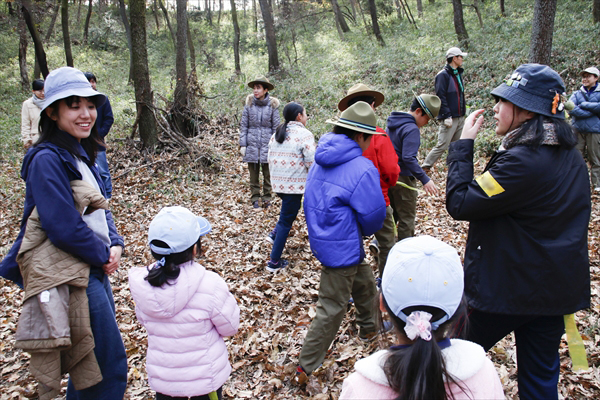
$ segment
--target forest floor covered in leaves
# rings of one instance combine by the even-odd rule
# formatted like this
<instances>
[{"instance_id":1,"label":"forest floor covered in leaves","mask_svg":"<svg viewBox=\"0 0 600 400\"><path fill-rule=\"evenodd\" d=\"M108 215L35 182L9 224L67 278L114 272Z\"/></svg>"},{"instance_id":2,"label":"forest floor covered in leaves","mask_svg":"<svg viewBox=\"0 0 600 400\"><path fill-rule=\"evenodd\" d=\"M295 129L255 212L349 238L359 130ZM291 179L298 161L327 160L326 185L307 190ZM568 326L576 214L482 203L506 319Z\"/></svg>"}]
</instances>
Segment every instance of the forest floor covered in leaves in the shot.
<instances>
[{"instance_id":1,"label":"forest floor covered in leaves","mask_svg":"<svg viewBox=\"0 0 600 400\"><path fill-rule=\"evenodd\" d=\"M163 206L182 205L209 219L213 227L212 233L202 240L204 253L200 261L205 267L220 274L227 282L241 309L241 323L238 333L227 340L233 372L224 387L225 398L294 399L298 398L337 399L344 379L352 370L356 361L387 345L383 340L365 344L359 340L351 306L322 367L314 373L305 389L291 383L303 341L315 311L318 293L320 266L311 253L303 213L294 224L283 257L291 261L289 268L276 275L265 270L271 246L264 238L277 222L280 201L276 199L269 209L253 209L250 204L247 168L237 153L237 135L234 129L220 129L205 134L202 145L215 156L213 167L201 167L192 159L167 151L154 155L141 155L130 141L114 142L108 153L114 188L111 206L119 232L125 237L126 249L119 272L111 276L118 320L128 355L129 381L126 398L135 399L153 398L145 372L146 332L136 320L133 301L128 287L127 272L128 268L148 265L152 260L146 241L149 222ZM593 210L589 239L592 285L592 308L576 313L576 320L584 341L591 368L584 372L573 372L565 340L560 347L561 360L560 393L565 398L600 398L600 305L598 299L600 275L600 196L596 193L592 198ZM28 371L28 355L13 348L15 331L21 306L22 291L3 279L0 283L0 304L2 309L0 329L0 399L36 398L36 384ZM436 197L419 196L416 234L429 234L451 244L463 255L468 225L452 219L446 211L444 194L446 173L441 161L432 177L442 192ZM19 178L20 163L2 162L0 170L0 258L6 254L17 235L23 206L24 184ZM514 341L509 336L489 352L502 379L507 398L517 399L515 352ZM486 160L477 160L476 171L481 171Z\"/></svg>"}]
</instances>

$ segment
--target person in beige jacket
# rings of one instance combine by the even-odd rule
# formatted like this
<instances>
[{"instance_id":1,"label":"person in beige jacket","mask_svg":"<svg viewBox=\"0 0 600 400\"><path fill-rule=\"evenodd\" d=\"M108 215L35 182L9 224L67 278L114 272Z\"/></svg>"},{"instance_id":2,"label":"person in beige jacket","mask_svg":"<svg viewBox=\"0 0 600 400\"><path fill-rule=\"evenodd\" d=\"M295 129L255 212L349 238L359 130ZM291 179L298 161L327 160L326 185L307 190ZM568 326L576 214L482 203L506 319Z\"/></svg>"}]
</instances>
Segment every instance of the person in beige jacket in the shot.
<instances>
[{"instance_id":1,"label":"person in beige jacket","mask_svg":"<svg viewBox=\"0 0 600 400\"><path fill-rule=\"evenodd\" d=\"M38 133L40 114L44 99L44 80L41 79L37 79L32 82L32 97L23 102L22 106L21 125L21 137L23 144L26 149L32 146L37 140L39 136Z\"/></svg>"}]
</instances>

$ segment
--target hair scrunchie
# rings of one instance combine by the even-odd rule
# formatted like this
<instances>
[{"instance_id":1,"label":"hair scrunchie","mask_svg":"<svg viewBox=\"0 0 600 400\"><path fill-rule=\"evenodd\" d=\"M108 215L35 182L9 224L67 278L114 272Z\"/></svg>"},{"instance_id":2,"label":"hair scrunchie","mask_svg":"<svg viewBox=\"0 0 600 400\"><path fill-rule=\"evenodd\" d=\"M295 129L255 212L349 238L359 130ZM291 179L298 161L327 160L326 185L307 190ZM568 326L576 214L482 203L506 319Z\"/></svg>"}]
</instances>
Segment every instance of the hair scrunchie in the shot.
<instances>
[{"instance_id":1,"label":"hair scrunchie","mask_svg":"<svg viewBox=\"0 0 600 400\"><path fill-rule=\"evenodd\" d=\"M414 311L408 316L404 330L406 334L409 339L414 340L417 336L423 339L423 340L430 341L432 337L431 330L431 323L429 322L433 315L424 311Z\"/></svg>"}]
</instances>

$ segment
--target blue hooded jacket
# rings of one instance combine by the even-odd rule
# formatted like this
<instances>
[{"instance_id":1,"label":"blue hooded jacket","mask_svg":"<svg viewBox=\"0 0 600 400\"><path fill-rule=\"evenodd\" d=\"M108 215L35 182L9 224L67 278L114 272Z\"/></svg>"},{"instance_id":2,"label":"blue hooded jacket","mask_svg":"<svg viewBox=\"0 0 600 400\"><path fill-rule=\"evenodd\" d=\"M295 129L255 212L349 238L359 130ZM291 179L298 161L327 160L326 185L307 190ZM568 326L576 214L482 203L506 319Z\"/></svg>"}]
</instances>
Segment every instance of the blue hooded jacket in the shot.
<instances>
[{"instance_id":1,"label":"blue hooded jacket","mask_svg":"<svg viewBox=\"0 0 600 400\"><path fill-rule=\"evenodd\" d=\"M0 276L13 281L21 287L23 282L16 259L25 230L26 223L34 207L37 207L43 229L54 246L81 259L92 266L100 267L109 261L110 248L88 227L75 207L70 181L83 178L77 168L75 157L67 150L49 142L44 142L33 147L27 152L22 165L21 176L26 182L26 189L24 211L19 234L11 249L0 265ZM123 238L118 234L110 211L106 210L106 215L111 246L119 245L123 246ZM90 168L102 192L106 196L103 184L96 167ZM81 146L77 143L80 158L86 163L90 160ZM74 141L70 135L62 133Z\"/></svg>"},{"instance_id":2,"label":"blue hooded jacket","mask_svg":"<svg viewBox=\"0 0 600 400\"><path fill-rule=\"evenodd\" d=\"M386 204L381 190L379 173L370 160L362 156L362 150L356 142L343 134L328 133L320 138L315 157L315 162L309 171L305 192L304 209L312 252L323 266L335 268L348 267L360 263L365 257L362 236L371 235L382 228L386 213Z\"/></svg>"},{"instance_id":3,"label":"blue hooded jacket","mask_svg":"<svg viewBox=\"0 0 600 400\"><path fill-rule=\"evenodd\" d=\"M596 134L600 134L600 84L597 84L594 90L590 93L583 87L572 95L570 99L575 105L575 108L569 112L573 120L572 125L578 132L587 134L589 133Z\"/></svg>"}]
</instances>

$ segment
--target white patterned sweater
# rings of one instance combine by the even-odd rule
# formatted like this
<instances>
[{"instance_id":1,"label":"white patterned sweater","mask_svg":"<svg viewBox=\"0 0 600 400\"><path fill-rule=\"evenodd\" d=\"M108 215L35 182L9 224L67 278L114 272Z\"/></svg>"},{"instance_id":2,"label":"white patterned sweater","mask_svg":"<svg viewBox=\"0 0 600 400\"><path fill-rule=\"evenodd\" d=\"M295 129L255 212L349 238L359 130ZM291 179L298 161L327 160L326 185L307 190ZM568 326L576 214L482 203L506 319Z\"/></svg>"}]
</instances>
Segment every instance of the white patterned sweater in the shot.
<instances>
[{"instance_id":1,"label":"white patterned sweater","mask_svg":"<svg viewBox=\"0 0 600 400\"><path fill-rule=\"evenodd\" d=\"M287 126L287 138L280 144L275 139L275 134L271 138L269 144L268 160L272 189L275 193L298 194L303 194L305 189L307 176L309 169L313 162L316 148L313 134L305 128L303 124L297 121L290 121Z\"/></svg>"}]
</instances>

